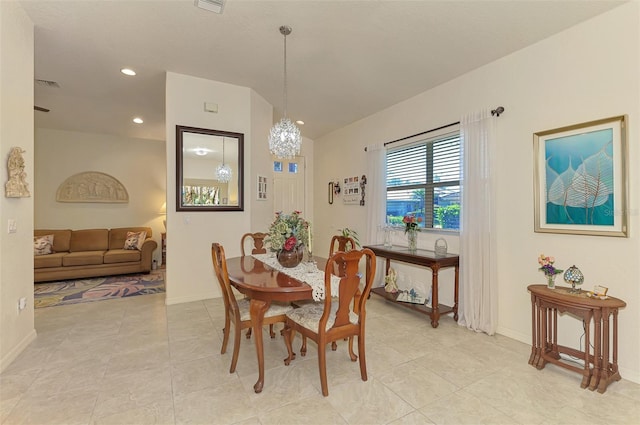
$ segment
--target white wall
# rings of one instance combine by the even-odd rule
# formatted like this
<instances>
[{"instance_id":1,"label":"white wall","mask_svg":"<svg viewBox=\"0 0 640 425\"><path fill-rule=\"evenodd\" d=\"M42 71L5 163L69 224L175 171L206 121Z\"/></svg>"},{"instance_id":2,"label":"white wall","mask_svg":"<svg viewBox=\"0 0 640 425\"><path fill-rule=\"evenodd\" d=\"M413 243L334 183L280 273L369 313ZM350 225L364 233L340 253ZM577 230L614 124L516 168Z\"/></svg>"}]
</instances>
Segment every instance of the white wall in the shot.
<instances>
[{"instance_id":1,"label":"white wall","mask_svg":"<svg viewBox=\"0 0 640 425\"><path fill-rule=\"evenodd\" d=\"M166 170L165 141L129 138L106 135L74 132L37 128L35 134L35 200L34 225L36 229L52 228L57 229L63 228L78 229L127 227L132 226L147 226L152 228L153 237L158 243L158 247L154 253L154 257L160 265L161 259L161 233L165 231L162 221L165 217L159 213L165 200L166 186ZM120 181L128 191L129 203L68 203L56 201L56 194L59 186L69 177L85 171L95 171L108 174Z\"/></svg>"},{"instance_id":2,"label":"white wall","mask_svg":"<svg viewBox=\"0 0 640 425\"><path fill-rule=\"evenodd\" d=\"M584 288L602 284L610 288L610 294L626 301L628 305L619 314L619 364L624 378L640 383L640 306L640 210L638 202L640 151L637 144L640 118L640 2L631 2L399 104L364 119L317 140L316 160L315 201L316 231L334 234L336 227L352 226L363 236L366 213L363 207L342 205L339 196L331 206L326 201L327 182L338 177L361 174L367 170L364 146L391 140L457 121L466 113L502 105L506 111L497 121L498 165L498 211L499 317L498 332L529 344L531 340L531 305L527 286L532 283L543 283L543 276L537 269L536 257L542 252L556 257L558 265L564 268L576 264L586 276ZM532 136L535 132L627 113L629 120L629 238L622 238L533 233L533 159ZM560 343L578 348L582 329L579 320L564 316L560 319ZM430 280L430 270L406 269L414 281ZM430 248L437 236L422 232L418 244ZM456 239L447 237L451 252L458 252Z\"/></svg>"},{"instance_id":3,"label":"white wall","mask_svg":"<svg viewBox=\"0 0 640 425\"><path fill-rule=\"evenodd\" d=\"M4 186L8 173L6 165L9 151L13 147L19 147L24 150L25 170L29 189L33 195L34 181L33 177L34 169L33 153L34 149L33 112L34 47L33 24L17 2L0 2L0 62L2 66L0 74L0 172ZM33 302L33 197L23 198L5 198L3 186L0 198L0 221L3 231L9 219L17 220L17 233L9 234L4 231L0 232L0 371L4 370L35 337ZM26 297L27 307L19 313L17 309L17 302L20 297Z\"/></svg>"},{"instance_id":4,"label":"white wall","mask_svg":"<svg viewBox=\"0 0 640 425\"><path fill-rule=\"evenodd\" d=\"M263 148L272 120L272 107L248 88L168 72L166 83L167 169L167 304L172 304L221 296L215 279L210 254L211 242L222 242L228 257L240 255L240 239L243 234L252 230L251 210L256 202L254 189L256 170L266 170L271 157L253 151L264 152ZM244 133L244 212L176 212L175 153L175 125L180 125ZM219 104L218 113L204 112L204 102L213 102ZM261 216L268 207L259 206Z\"/></svg>"}]
</instances>

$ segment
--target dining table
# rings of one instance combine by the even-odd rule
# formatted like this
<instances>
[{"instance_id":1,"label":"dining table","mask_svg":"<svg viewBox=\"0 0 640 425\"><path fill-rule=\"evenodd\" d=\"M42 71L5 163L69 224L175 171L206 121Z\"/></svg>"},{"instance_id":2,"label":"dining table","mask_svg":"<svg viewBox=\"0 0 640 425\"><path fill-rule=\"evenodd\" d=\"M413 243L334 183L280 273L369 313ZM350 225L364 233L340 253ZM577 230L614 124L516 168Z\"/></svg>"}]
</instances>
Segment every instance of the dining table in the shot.
<instances>
[{"instance_id":1,"label":"dining table","mask_svg":"<svg viewBox=\"0 0 640 425\"><path fill-rule=\"evenodd\" d=\"M252 334L254 339L257 355L259 376L254 386L255 393L260 393L264 385L264 368L263 325L264 315L273 301L289 303L296 301L314 299L314 288L302 278L296 278L291 275L301 276L300 268L309 268L309 264L303 263L296 268L297 273L279 267L271 261L274 257L269 254L261 254L227 258L227 265L228 274L231 285L250 299L250 313L252 325ZM315 272L308 275L315 275L316 282L324 279L324 267L326 263L326 259L314 257L315 263L310 267L316 267ZM263 258L263 262L258 258Z\"/></svg>"}]
</instances>

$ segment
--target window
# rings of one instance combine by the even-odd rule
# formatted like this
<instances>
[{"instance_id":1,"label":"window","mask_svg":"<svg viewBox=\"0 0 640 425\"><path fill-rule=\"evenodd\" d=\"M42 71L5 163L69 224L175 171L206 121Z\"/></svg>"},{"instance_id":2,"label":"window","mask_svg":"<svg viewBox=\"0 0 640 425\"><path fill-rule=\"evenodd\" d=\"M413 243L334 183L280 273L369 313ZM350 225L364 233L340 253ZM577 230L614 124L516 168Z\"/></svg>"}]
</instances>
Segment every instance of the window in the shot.
<instances>
[{"instance_id":1,"label":"window","mask_svg":"<svg viewBox=\"0 0 640 425\"><path fill-rule=\"evenodd\" d=\"M459 230L460 200L460 176L461 172L459 131L434 138L426 139L387 150L387 189L386 212L389 224L400 226L404 215L411 214L422 220L419 226L427 228Z\"/></svg>"}]
</instances>

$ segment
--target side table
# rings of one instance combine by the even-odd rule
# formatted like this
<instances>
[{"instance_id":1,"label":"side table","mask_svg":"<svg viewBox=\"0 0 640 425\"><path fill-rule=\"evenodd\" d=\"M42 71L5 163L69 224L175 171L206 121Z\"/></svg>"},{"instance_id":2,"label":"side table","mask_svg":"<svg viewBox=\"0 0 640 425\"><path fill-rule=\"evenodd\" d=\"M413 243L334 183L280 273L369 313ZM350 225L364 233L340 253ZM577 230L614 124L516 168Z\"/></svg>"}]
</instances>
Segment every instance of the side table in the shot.
<instances>
[{"instance_id":1,"label":"side table","mask_svg":"<svg viewBox=\"0 0 640 425\"><path fill-rule=\"evenodd\" d=\"M583 375L581 387L604 393L609 383L622 379L618 369L617 356L618 328L617 324L618 310L626 306L624 301L611 297L603 300L588 297L586 292L571 293L569 288L557 287L551 290L545 285L528 285L532 304L532 349L529 364L541 370L548 362ZM584 351L559 345L557 341L558 327L557 317L558 312L572 314L583 320L585 332ZM562 360L560 354L566 354L583 359L584 364L583 369ZM593 340L593 352L591 352L591 342L590 327L592 318L594 331ZM612 325L612 336L609 332ZM609 317L613 317L612 323ZM612 355L610 360L610 350Z\"/></svg>"}]
</instances>

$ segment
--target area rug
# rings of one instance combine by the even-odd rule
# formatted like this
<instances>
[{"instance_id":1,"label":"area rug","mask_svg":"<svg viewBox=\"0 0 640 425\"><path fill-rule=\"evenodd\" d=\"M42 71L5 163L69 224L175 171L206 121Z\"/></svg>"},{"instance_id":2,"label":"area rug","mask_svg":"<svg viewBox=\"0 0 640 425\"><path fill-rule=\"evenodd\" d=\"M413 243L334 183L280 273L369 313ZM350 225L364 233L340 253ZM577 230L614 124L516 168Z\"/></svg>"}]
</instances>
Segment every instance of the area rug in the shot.
<instances>
[{"instance_id":1,"label":"area rug","mask_svg":"<svg viewBox=\"0 0 640 425\"><path fill-rule=\"evenodd\" d=\"M165 293L164 272L157 271L149 274L139 274L59 281L55 282L39 283L34 284L34 298L35 308L40 308L89 302L150 294Z\"/></svg>"}]
</instances>

